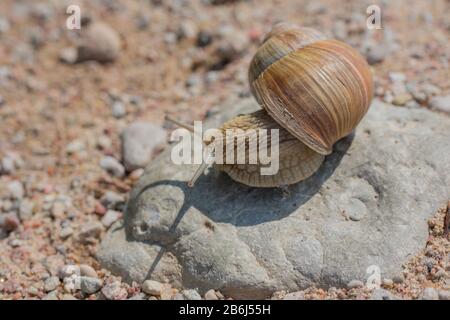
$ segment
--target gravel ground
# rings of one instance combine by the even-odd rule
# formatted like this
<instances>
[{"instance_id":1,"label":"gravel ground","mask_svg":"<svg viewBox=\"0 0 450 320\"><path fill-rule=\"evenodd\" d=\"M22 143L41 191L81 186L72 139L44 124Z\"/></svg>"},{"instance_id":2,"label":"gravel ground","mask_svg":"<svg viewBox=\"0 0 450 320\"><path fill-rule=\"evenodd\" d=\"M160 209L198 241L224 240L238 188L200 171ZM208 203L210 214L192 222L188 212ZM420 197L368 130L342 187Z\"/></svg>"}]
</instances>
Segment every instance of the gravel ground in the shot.
<instances>
[{"instance_id":1,"label":"gravel ground","mask_svg":"<svg viewBox=\"0 0 450 320\"><path fill-rule=\"evenodd\" d=\"M151 282L127 284L100 267L95 258L96 249L106 230L121 216L127 193L142 173L142 169L163 147L171 128L162 121L166 113L187 122L204 118L206 111L231 95L248 96L247 68L261 38L276 21L289 21L315 27L358 48L373 66L377 96L400 107L429 108L447 117L450 113L449 45L450 28L450 1L383 1L383 30L368 31L365 24L367 6L379 1L257 1L186 1L119 1L107 0L85 1L27 1L1 0L0 8L0 299L201 299L197 291L175 289L166 284ZM372 291L355 282L349 283L347 288L332 288L326 291L315 287L296 293L278 292L273 299L450 299L450 243L444 231L444 216L449 209L445 203L442 208L430 222L430 235L426 248L404 266L404 278L383 280L382 288ZM66 7L70 4L80 4L84 23L81 31L66 29ZM203 299L227 299L211 289ZM156 139L150 144L144 138L150 134Z\"/></svg>"}]
</instances>

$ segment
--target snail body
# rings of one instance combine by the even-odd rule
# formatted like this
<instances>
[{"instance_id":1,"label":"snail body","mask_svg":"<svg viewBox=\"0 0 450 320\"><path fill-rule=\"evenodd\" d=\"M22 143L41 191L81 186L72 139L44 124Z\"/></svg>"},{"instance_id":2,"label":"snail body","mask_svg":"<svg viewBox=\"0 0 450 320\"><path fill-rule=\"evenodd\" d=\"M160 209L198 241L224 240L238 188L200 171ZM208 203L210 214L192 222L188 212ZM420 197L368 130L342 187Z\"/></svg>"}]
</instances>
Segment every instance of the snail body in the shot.
<instances>
[{"instance_id":1,"label":"snail body","mask_svg":"<svg viewBox=\"0 0 450 320\"><path fill-rule=\"evenodd\" d=\"M334 143L352 132L366 113L370 105L373 93L373 85L371 73L367 62L356 50L342 42L328 38L317 30L282 23L275 26L267 36L251 61L248 74L250 89L262 110L246 115L240 115L223 124L220 130L224 131L232 129L279 129L279 171L273 175L261 175L259 170L263 165L259 163L253 164L215 164L218 169L224 171L233 179L244 184L256 187L276 187L296 183L307 178L317 171L326 156L331 153ZM191 186L207 166L203 164L197 171L190 183ZM222 141L221 144L235 143L233 138L231 141Z\"/></svg>"}]
</instances>

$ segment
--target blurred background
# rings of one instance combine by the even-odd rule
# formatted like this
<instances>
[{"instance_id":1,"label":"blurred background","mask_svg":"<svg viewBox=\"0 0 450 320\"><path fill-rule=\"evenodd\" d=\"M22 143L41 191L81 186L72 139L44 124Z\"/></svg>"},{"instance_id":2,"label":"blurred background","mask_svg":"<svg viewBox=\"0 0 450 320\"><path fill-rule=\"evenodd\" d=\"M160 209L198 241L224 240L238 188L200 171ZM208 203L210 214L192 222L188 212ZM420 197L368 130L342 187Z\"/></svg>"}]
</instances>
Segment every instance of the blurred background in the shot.
<instances>
[{"instance_id":1,"label":"blurred background","mask_svg":"<svg viewBox=\"0 0 450 320\"><path fill-rule=\"evenodd\" d=\"M128 191L142 173L142 168L165 146L171 127L162 120L166 113L187 122L203 119L209 110L230 98L250 95L247 80L248 65L260 42L274 23L284 21L312 27L355 47L366 57L374 72L376 97L403 108L434 108L447 113L450 90L450 0L345 1L341 0L308 1L252 0L233 1L219 0L140 0L132 1L98 0L74 1L0 0L0 240L0 298L46 297L45 279L66 263L82 263L100 269L93 253L105 230L120 217ZM382 15L382 29L368 30L366 8L373 4L379 5ZM69 30L65 24L70 15L65 11L72 4L81 8L81 30Z\"/></svg>"}]
</instances>

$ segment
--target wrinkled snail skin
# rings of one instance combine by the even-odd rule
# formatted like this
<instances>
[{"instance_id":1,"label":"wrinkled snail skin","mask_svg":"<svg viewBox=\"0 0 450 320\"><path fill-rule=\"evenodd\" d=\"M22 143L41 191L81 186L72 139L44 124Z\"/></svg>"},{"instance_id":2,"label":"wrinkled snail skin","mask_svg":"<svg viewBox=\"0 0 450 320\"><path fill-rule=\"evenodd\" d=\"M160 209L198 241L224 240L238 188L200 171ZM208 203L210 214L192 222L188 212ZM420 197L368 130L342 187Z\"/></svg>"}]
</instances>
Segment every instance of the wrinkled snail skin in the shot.
<instances>
[{"instance_id":1,"label":"wrinkled snail skin","mask_svg":"<svg viewBox=\"0 0 450 320\"><path fill-rule=\"evenodd\" d=\"M225 146L229 143L233 143L235 159L235 161L238 147L236 143L238 134L233 135L233 141L227 141L225 131L229 130L240 129L244 131L252 129L256 130L261 129L267 129L267 146L270 147L271 143L270 130L277 129L279 133L279 169L277 173L273 175L261 175L260 170L263 166L259 163L253 164L215 164L216 168L225 172L234 180L247 185L255 187L275 187L292 184L305 179L312 175L320 166L324 160L324 156L315 152L299 140L293 136L270 117L263 109L246 115L240 115L225 123L221 129L224 134L224 140L221 145ZM247 140L240 140L246 143L245 148L246 152L245 159L250 159L250 153L256 153L256 159L260 159L258 153L252 146L256 146L258 143L250 144L250 138L258 139L258 136L255 137L247 136ZM224 151L223 159L226 159L226 147Z\"/></svg>"},{"instance_id":2,"label":"wrinkled snail skin","mask_svg":"<svg viewBox=\"0 0 450 320\"><path fill-rule=\"evenodd\" d=\"M251 61L248 76L251 92L263 109L254 113L239 116L227 122L220 128L223 132L228 129L279 129L279 171L274 175L260 175L262 164L215 164L217 168L227 173L232 179L247 185L257 187L277 187L296 183L307 178L317 171L327 154L331 153L334 143L352 132L367 112L371 102L373 93L373 84L371 72L366 61L356 50L342 42L330 39L318 31L308 28L303 28L290 24L283 23L275 26L267 36ZM203 164L197 171L188 185L192 185L207 166ZM249 153L258 151L248 150L246 156L247 161ZM223 147L228 142L222 141Z\"/></svg>"}]
</instances>

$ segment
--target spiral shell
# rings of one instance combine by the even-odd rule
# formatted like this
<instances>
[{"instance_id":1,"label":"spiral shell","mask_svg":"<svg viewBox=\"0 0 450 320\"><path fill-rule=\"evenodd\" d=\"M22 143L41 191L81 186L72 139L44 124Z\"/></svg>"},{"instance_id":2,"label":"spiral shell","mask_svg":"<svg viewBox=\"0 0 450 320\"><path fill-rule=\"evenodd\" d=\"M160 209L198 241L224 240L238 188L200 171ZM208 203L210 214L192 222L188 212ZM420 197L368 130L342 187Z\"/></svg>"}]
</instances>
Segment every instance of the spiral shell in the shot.
<instances>
[{"instance_id":1,"label":"spiral shell","mask_svg":"<svg viewBox=\"0 0 450 320\"><path fill-rule=\"evenodd\" d=\"M308 28L303 28L288 24L278 24L269 34L253 58L249 70L249 80L252 93L260 104L276 122L316 152L325 155L331 153L333 144L340 139L352 132L369 108L373 94L373 82L371 72L365 59L354 49L348 45L336 40L329 39L319 32Z\"/></svg>"}]
</instances>

